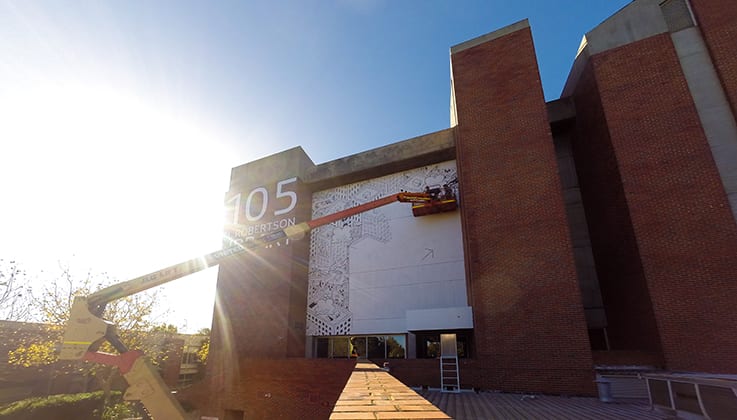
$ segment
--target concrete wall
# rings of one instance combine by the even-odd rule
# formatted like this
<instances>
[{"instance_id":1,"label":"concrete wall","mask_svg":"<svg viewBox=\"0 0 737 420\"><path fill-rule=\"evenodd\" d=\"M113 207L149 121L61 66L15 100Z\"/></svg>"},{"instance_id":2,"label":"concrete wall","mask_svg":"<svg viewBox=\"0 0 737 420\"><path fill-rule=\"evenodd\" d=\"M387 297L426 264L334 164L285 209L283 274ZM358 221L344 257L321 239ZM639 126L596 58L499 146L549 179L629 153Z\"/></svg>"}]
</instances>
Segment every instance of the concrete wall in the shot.
<instances>
[{"instance_id":1,"label":"concrete wall","mask_svg":"<svg viewBox=\"0 0 737 420\"><path fill-rule=\"evenodd\" d=\"M737 126L726 95L713 64L707 48L697 27L690 27L671 34L672 40L676 51L705 135L709 144L735 219L737 220Z\"/></svg>"},{"instance_id":2,"label":"concrete wall","mask_svg":"<svg viewBox=\"0 0 737 420\"><path fill-rule=\"evenodd\" d=\"M732 113L737 115L737 54L735 54L735 40L737 36L737 28L735 24L737 20L737 2L718 2L707 0L690 0L690 4L712 59L722 85L732 109Z\"/></svg>"},{"instance_id":3,"label":"concrete wall","mask_svg":"<svg viewBox=\"0 0 737 420\"><path fill-rule=\"evenodd\" d=\"M583 305L589 330L606 328L607 324L593 252L577 171L573 155L571 141L572 134L569 122L565 128L554 134L555 149L569 228L571 233L571 238Z\"/></svg>"}]
</instances>

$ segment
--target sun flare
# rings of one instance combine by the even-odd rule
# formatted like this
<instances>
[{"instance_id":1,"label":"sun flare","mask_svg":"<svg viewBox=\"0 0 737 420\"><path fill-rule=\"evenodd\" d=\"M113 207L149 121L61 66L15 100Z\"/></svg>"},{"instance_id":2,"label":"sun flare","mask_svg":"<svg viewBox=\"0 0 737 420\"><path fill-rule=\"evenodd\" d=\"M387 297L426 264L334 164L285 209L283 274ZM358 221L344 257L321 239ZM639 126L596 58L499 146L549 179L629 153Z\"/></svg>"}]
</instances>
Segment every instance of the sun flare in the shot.
<instances>
[{"instance_id":1,"label":"sun flare","mask_svg":"<svg viewBox=\"0 0 737 420\"><path fill-rule=\"evenodd\" d=\"M3 140L0 174L3 189L14 204L6 207L2 223L4 255L33 253L37 259L52 261L74 257L78 262L96 271L104 271L121 280L161 268L214 250L219 247L222 224L222 193L226 188L229 165L219 147L217 138L191 118L154 106L149 99L106 86L78 84L39 86L0 97L0 113L6 122L0 126L0 136ZM188 301L187 294L169 286L167 293L174 302Z\"/></svg>"}]
</instances>

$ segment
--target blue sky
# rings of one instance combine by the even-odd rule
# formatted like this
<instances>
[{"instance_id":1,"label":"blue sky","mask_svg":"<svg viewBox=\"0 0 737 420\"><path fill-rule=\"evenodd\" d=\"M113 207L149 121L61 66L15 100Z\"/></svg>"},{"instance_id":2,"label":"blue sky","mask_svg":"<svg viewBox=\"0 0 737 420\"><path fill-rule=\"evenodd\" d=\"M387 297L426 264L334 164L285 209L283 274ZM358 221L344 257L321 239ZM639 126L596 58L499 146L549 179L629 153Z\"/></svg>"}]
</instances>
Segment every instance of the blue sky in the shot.
<instances>
[{"instance_id":1,"label":"blue sky","mask_svg":"<svg viewBox=\"0 0 737 420\"><path fill-rule=\"evenodd\" d=\"M317 163L448 127L449 68L448 47L528 17L531 22L546 98L557 99L583 33L629 2L620 0L424 1L313 0L254 2L128 1L106 2L7 2L0 6L0 31L13 45L1 47L6 61L23 54L20 71L28 67L52 68L57 79L86 77L138 90L156 104L212 121L233 136L240 156L234 156L234 165L295 145L302 145Z\"/></svg>"},{"instance_id":2,"label":"blue sky","mask_svg":"<svg viewBox=\"0 0 737 420\"><path fill-rule=\"evenodd\" d=\"M449 47L529 17L547 100L558 98L583 34L629 2L624 0L410 1L369 0L228 2L224 1L0 1L0 7L0 111L0 153L0 185L9 204L1 224L0 257L14 258L31 266L75 257L81 265L122 278L151 271L218 247L223 193L227 190L230 168L300 144L317 164L449 127ZM205 300L212 298L214 271L197 283L206 285ZM212 306L205 305L200 318L209 316ZM210 323L200 319L187 325Z\"/></svg>"}]
</instances>

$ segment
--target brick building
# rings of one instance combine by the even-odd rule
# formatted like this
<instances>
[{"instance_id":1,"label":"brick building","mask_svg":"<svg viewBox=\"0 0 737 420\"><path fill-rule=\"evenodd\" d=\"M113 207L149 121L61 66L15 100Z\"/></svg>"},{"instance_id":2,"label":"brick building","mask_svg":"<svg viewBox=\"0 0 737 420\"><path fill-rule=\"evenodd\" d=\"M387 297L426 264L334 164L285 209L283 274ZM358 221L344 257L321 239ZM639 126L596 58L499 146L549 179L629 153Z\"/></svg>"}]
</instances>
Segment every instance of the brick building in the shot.
<instances>
[{"instance_id":1,"label":"brick building","mask_svg":"<svg viewBox=\"0 0 737 420\"><path fill-rule=\"evenodd\" d=\"M234 168L226 197L233 223L244 224L256 236L387 195L458 180L459 212L413 218L406 204L396 203L314 230L307 240L281 243L220 265L209 369L212 411L224 418L241 418L299 405L298 413L327 414L348 375L349 351L378 362L389 361L394 375L411 386L441 386L437 359L441 333L455 336L462 388L593 395L594 366L638 365L670 370L737 374L737 222L737 50L737 3L700 0L635 0L585 35L560 99L544 102L530 26L525 20L452 47L450 128L315 166L300 147Z\"/></svg>"}]
</instances>

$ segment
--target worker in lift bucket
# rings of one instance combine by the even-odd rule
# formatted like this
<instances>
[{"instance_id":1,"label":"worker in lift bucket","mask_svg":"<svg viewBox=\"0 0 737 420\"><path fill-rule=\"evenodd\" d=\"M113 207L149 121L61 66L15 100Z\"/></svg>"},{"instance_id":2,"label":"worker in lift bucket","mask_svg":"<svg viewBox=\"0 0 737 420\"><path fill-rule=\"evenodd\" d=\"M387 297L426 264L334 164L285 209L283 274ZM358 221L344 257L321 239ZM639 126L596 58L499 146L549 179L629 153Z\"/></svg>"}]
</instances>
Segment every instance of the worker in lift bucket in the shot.
<instances>
[{"instance_id":1,"label":"worker in lift bucket","mask_svg":"<svg viewBox=\"0 0 737 420\"><path fill-rule=\"evenodd\" d=\"M452 199L454 195L453 192L453 191L449 185L447 184L443 184L444 199Z\"/></svg>"},{"instance_id":2,"label":"worker in lift bucket","mask_svg":"<svg viewBox=\"0 0 737 420\"><path fill-rule=\"evenodd\" d=\"M439 193L441 192L440 188L431 188L428 186L426 186L424 192L429 195L430 195L431 200L437 200L438 198Z\"/></svg>"}]
</instances>

